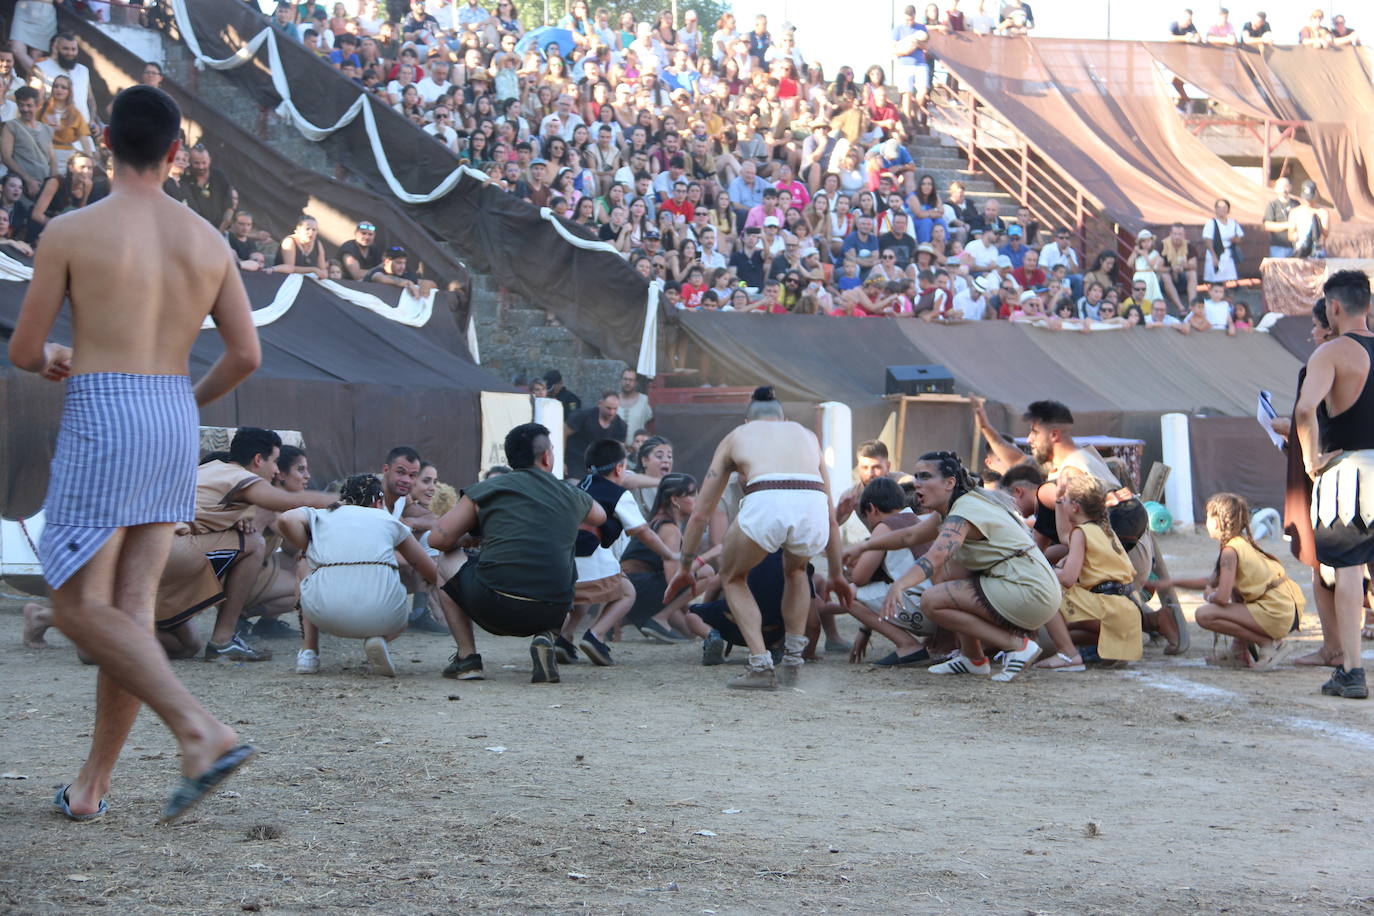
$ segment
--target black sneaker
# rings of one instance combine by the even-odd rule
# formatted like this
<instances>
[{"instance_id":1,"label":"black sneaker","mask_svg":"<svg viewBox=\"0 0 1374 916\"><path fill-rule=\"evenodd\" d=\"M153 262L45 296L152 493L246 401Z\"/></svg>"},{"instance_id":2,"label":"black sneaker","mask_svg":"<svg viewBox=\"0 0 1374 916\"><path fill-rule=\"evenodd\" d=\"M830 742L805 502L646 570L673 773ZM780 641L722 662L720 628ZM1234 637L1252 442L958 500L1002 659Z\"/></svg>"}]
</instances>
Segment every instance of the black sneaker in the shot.
<instances>
[{"instance_id":1,"label":"black sneaker","mask_svg":"<svg viewBox=\"0 0 1374 916\"><path fill-rule=\"evenodd\" d=\"M589 630L583 636L580 642L581 649L594 664L600 666L614 666L609 647Z\"/></svg>"},{"instance_id":2,"label":"black sneaker","mask_svg":"<svg viewBox=\"0 0 1374 916\"><path fill-rule=\"evenodd\" d=\"M716 666L724 663L727 646L726 642L717 630L712 629L704 641L702 648L702 666Z\"/></svg>"},{"instance_id":3,"label":"black sneaker","mask_svg":"<svg viewBox=\"0 0 1374 916\"><path fill-rule=\"evenodd\" d=\"M554 638L554 644L556 657L558 664L573 664L580 661L577 649L572 643L560 635Z\"/></svg>"},{"instance_id":4,"label":"black sneaker","mask_svg":"<svg viewBox=\"0 0 1374 916\"><path fill-rule=\"evenodd\" d=\"M252 625L251 634L254 638L263 639L281 639L296 638L300 636L299 632L277 617L262 616Z\"/></svg>"},{"instance_id":5,"label":"black sneaker","mask_svg":"<svg viewBox=\"0 0 1374 916\"><path fill-rule=\"evenodd\" d=\"M240 637L236 635L231 639L229 643L222 646L207 641L204 653L205 661L254 662L270 660L273 653L269 649L250 646Z\"/></svg>"},{"instance_id":6,"label":"black sneaker","mask_svg":"<svg viewBox=\"0 0 1374 916\"><path fill-rule=\"evenodd\" d=\"M1330 679L1320 688L1323 695L1357 699L1366 699L1369 695L1363 667L1347 671L1343 666L1337 666Z\"/></svg>"},{"instance_id":7,"label":"black sneaker","mask_svg":"<svg viewBox=\"0 0 1374 916\"><path fill-rule=\"evenodd\" d=\"M532 672L531 683L560 683L560 678L557 666L556 653L553 640L544 634L533 638L529 648L532 661Z\"/></svg>"},{"instance_id":8,"label":"black sneaker","mask_svg":"<svg viewBox=\"0 0 1374 916\"><path fill-rule=\"evenodd\" d=\"M451 657L450 662L442 672L442 676L449 679L470 680L479 680L484 679L484 673L481 655L476 653L461 659L456 652Z\"/></svg>"}]
</instances>

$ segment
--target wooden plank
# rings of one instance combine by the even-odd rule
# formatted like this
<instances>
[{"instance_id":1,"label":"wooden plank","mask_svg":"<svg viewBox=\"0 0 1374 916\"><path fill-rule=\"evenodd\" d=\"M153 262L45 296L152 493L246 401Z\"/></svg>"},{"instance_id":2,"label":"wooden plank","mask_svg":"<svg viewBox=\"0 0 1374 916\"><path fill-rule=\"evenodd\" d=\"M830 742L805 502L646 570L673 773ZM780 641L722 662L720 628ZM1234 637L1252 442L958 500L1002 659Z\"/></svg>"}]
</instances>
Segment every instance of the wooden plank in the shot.
<instances>
[{"instance_id":1,"label":"wooden plank","mask_svg":"<svg viewBox=\"0 0 1374 916\"><path fill-rule=\"evenodd\" d=\"M1171 468L1161 462L1154 462L1151 468L1141 494L1142 501L1148 502L1152 501L1157 502L1161 501L1167 480L1171 472Z\"/></svg>"}]
</instances>

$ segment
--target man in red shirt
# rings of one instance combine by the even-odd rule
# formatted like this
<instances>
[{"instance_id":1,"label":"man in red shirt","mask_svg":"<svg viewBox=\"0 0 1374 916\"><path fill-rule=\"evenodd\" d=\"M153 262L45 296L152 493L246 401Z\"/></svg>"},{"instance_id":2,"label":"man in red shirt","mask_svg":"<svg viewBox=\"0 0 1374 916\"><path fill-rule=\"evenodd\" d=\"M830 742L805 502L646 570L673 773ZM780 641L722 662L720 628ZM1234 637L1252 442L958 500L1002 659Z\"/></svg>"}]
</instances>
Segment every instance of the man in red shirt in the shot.
<instances>
[{"instance_id":1,"label":"man in red shirt","mask_svg":"<svg viewBox=\"0 0 1374 916\"><path fill-rule=\"evenodd\" d=\"M695 214L695 206L687 199L688 183L685 178L678 178L672 188L671 197L660 205L661 209L674 214L675 220L678 224L690 223L693 219Z\"/></svg>"},{"instance_id":2,"label":"man in red shirt","mask_svg":"<svg viewBox=\"0 0 1374 916\"><path fill-rule=\"evenodd\" d=\"M1013 277L1022 290L1045 288L1048 281L1048 276L1045 270L1038 266L1039 252L1033 248L1028 248L1024 255L1022 266L1012 272Z\"/></svg>"}]
</instances>

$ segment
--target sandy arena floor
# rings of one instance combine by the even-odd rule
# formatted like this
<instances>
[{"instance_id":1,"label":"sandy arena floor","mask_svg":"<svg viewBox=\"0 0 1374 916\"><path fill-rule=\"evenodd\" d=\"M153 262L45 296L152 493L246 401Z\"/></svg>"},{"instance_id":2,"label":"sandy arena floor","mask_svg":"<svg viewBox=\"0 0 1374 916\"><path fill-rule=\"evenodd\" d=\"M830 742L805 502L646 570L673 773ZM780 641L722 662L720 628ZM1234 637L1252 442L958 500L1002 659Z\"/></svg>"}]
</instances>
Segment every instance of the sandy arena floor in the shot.
<instances>
[{"instance_id":1,"label":"sandy arena floor","mask_svg":"<svg viewBox=\"0 0 1374 916\"><path fill-rule=\"evenodd\" d=\"M406 636L392 650L404 670L395 681L367 676L359 644L327 639L319 677L294 675L294 644L275 641L276 659L261 665L176 664L180 677L263 754L221 792L173 828L153 823L177 772L174 743L153 716L142 715L125 750L105 819L84 826L61 821L49 803L56 787L74 777L89 737L94 675L55 631L45 652L22 649L17 603L6 603L0 616L0 851L0 912L71 913L99 907L122 913L788 913L1374 913L1368 786L1374 743L1374 704L1323 698L1316 693L1326 669L1286 669L1271 674L1207 669L1200 659L1212 640L1194 628L1191 657L1167 660L1155 646L1130 670L1063 674L1040 671L1009 685L850 665L836 657L806 668L800 690L746 696L721 688L734 667L702 669L696 647L651 645L635 636L615 647L620 667L564 666L562 685L530 686L525 640L480 638L490 680L460 683L438 677L452 649L446 637ZM1216 547L1201 536L1173 536L1163 546L1176 575L1210 569ZM1315 645L1316 616L1307 617L1303 641Z\"/></svg>"}]
</instances>

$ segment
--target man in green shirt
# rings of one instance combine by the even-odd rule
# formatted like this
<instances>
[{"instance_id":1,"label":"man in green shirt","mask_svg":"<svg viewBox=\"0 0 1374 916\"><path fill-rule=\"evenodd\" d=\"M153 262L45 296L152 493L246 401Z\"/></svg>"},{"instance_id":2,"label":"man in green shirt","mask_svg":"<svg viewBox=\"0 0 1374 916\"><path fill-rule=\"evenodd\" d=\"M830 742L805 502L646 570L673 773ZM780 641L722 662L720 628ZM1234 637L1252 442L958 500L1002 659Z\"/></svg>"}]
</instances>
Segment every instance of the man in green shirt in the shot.
<instances>
[{"instance_id":1,"label":"man in green shirt","mask_svg":"<svg viewBox=\"0 0 1374 916\"><path fill-rule=\"evenodd\" d=\"M440 551L453 550L467 533L481 539L481 553L444 584L441 602L458 649L443 676L460 679L483 679L482 661L476 650L473 622L493 635L533 637L530 649L533 665L532 683L559 682L551 633L558 632L574 602L576 577L574 547L579 524L595 527L605 522L605 512L586 492L567 485L552 473L554 457L547 427L530 422L516 427L505 438L505 451L512 473L495 476L465 489L458 504L441 518L430 533L429 546Z\"/></svg>"}]
</instances>

